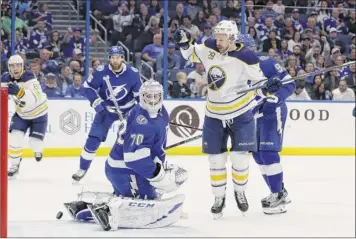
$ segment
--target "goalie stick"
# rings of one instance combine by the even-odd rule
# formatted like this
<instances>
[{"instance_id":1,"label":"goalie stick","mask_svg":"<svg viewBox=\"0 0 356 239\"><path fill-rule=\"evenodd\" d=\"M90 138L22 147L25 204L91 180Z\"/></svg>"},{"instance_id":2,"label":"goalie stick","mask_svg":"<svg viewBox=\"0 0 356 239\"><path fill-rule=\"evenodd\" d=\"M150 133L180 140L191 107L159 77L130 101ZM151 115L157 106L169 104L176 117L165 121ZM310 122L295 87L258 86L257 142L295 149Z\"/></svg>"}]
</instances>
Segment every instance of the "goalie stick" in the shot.
<instances>
[{"instance_id":1,"label":"goalie stick","mask_svg":"<svg viewBox=\"0 0 356 239\"><path fill-rule=\"evenodd\" d=\"M318 75L323 73L328 72L332 70L351 65L356 63L356 61L352 61L343 64L340 66L334 66L322 69L322 70L315 72L308 73L297 76L287 79L281 81L282 83L289 82L293 80L298 80L306 78L306 77ZM262 89L266 86L263 85L258 85L244 90L232 92L228 94L224 95L225 96L234 95L238 94L237 95L241 94L246 93L257 90Z\"/></svg>"}]
</instances>

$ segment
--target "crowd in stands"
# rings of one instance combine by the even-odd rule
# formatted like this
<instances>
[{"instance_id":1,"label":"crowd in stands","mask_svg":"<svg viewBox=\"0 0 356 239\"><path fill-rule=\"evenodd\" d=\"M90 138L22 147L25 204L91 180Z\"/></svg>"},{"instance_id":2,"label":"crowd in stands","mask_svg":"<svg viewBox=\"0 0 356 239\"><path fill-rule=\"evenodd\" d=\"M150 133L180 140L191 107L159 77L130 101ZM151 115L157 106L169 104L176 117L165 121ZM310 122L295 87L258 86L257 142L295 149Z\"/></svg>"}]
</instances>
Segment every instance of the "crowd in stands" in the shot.
<instances>
[{"instance_id":1,"label":"crowd in stands","mask_svg":"<svg viewBox=\"0 0 356 239\"><path fill-rule=\"evenodd\" d=\"M290 99L299 100L355 100L356 76L355 65L341 67L344 63L356 60L356 0L335 0L246 0L245 16L242 20L240 1L235 0L193 0L169 1L168 32L163 30L163 0L91 0L91 14L106 27L110 44L115 45L121 42L130 50L132 64L139 69L145 78L154 78L163 84L163 36L167 33L169 42L167 51L168 73L168 96L174 98L207 97L207 78L203 64L184 60L173 40L173 33L178 28L182 28L190 32L198 44L213 36L212 31L219 21L226 19L235 21L241 30L242 21L245 25L245 32L253 36L257 44L258 54L273 57L293 76L319 71L331 66L340 65L339 69L297 81L297 89ZM81 29L74 27L68 27L68 33L61 37L52 25L52 17L45 4L36 1L22 0L17 8L16 33L16 49L18 53L32 58L29 68L36 72L45 89L54 96L80 97L80 83L84 74L84 60L83 56L85 39L81 35ZM7 60L4 56L9 50L9 14L12 10L4 5L10 1L3 0L2 10L2 24L8 26L3 28L1 48L2 61ZM102 62L90 58L91 64L91 71ZM81 14L85 13L85 6L81 6ZM96 40L93 34L91 42ZM32 55L38 53L38 58Z\"/></svg>"}]
</instances>

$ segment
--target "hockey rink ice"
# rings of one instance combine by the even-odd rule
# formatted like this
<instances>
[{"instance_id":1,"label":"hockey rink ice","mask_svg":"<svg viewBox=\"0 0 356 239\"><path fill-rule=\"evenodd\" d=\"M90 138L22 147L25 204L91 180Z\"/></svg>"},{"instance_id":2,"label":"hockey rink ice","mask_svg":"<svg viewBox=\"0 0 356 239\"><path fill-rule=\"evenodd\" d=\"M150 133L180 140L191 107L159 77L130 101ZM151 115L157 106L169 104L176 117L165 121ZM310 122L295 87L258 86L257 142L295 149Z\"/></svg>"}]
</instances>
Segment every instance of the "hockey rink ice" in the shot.
<instances>
[{"instance_id":1,"label":"hockey rink ice","mask_svg":"<svg viewBox=\"0 0 356 239\"><path fill-rule=\"evenodd\" d=\"M63 202L75 200L83 185L87 189L113 192L104 175L104 166L105 158L96 158L81 185L72 185L71 175L79 168L79 158L45 158L39 163L32 159L23 159L18 179L9 181L9 220L8 237L167 237L341 237L355 237L355 157L282 157L285 183L292 203L288 205L288 213L270 216L262 214L260 200L269 193L257 166L251 157L249 183L246 193L250 206L248 213L244 216L239 212L233 197L233 193L230 169L228 171L227 204L222 218L214 221L210 211L213 201L210 185L208 160L206 156L175 156L167 158L169 163L175 163L187 169L189 173L189 179L177 193L182 193L186 195L186 199L183 209L188 215L188 219L183 219L173 226L161 229L141 230L132 230L128 229L106 232L94 223L83 223L72 221L63 206ZM60 221L56 219L57 211L63 211L64 215Z\"/></svg>"}]
</instances>

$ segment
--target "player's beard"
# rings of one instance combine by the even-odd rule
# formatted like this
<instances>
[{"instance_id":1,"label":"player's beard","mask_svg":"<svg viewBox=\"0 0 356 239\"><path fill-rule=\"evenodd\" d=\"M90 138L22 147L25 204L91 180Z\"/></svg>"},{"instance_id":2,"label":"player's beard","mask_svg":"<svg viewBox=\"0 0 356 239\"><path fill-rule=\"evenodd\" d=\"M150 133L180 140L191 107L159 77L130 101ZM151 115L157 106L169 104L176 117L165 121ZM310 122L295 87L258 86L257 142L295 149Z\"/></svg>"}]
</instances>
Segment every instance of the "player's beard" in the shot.
<instances>
[{"instance_id":1,"label":"player's beard","mask_svg":"<svg viewBox=\"0 0 356 239\"><path fill-rule=\"evenodd\" d=\"M110 64L113 71L117 72L121 71L122 66L122 62L121 62L116 66L115 66L112 64Z\"/></svg>"}]
</instances>

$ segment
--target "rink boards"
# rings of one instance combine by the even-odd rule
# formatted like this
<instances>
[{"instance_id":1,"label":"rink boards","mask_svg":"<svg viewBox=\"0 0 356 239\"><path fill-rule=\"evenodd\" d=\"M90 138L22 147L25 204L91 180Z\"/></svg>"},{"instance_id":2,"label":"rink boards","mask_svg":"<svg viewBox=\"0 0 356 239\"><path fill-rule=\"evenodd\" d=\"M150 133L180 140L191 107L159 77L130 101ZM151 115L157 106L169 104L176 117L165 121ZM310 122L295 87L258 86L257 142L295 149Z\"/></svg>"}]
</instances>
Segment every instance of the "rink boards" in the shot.
<instances>
[{"instance_id":1,"label":"rink boards","mask_svg":"<svg viewBox=\"0 0 356 239\"><path fill-rule=\"evenodd\" d=\"M355 155L355 119L352 115L352 111L355 106L354 102L335 103L337 102L310 101L312 102L288 102L288 106L289 112L284 134L284 146L282 154L285 155ZM49 100L49 123L46 136L44 156L49 157L68 157L79 156L94 118L95 112L89 105L88 100ZM188 125L198 128L202 128L204 119L205 101L176 101L170 100L164 103L170 115L170 120L183 125ZM167 146L201 134L201 131L184 128L170 125ZM202 155L201 148L202 143L201 138L192 142L172 149L167 151L167 155ZM111 129L106 141L101 146L97 153L98 156L107 156L116 139L117 130L119 125L116 122ZM33 157L33 153L26 144L23 157ZM14 110L13 103L10 101L9 110L9 117L13 116Z\"/></svg>"}]
</instances>

